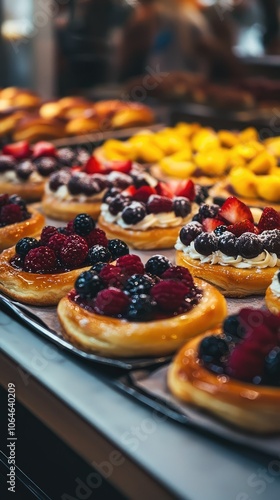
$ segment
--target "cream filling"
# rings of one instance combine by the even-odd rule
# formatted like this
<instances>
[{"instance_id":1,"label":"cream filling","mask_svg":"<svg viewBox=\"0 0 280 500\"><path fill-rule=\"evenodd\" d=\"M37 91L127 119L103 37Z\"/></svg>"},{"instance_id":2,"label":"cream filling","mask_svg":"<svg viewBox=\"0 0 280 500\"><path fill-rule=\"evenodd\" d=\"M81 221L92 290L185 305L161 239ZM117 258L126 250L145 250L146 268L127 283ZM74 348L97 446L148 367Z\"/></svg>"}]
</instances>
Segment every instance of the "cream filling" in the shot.
<instances>
[{"instance_id":1,"label":"cream filling","mask_svg":"<svg viewBox=\"0 0 280 500\"><path fill-rule=\"evenodd\" d=\"M16 174L17 173L13 170L9 170L5 172L0 174L0 182L6 183L19 184L24 184L28 182L35 183L39 183L43 182L47 179L43 177L36 171L32 172L32 174L25 180L20 179Z\"/></svg>"},{"instance_id":2,"label":"cream filling","mask_svg":"<svg viewBox=\"0 0 280 500\"><path fill-rule=\"evenodd\" d=\"M278 298L280 298L280 283L278 279L278 273L280 272L277 272L274 276L272 282L270 286L270 288L273 294Z\"/></svg>"},{"instance_id":3,"label":"cream filling","mask_svg":"<svg viewBox=\"0 0 280 500\"><path fill-rule=\"evenodd\" d=\"M256 268L261 269L269 267L280 267L280 261L275 253L271 254L265 250L256 257L251 259L246 259L239 255L236 257L232 256L228 256L224 254L219 250L214 252L208 256L205 256L197 252L194 246L194 241L188 246L184 245L178 237L178 239L174 247L178 250L183 251L184 254L189 255L189 257L195 260L200 260L201 263L218 264L224 266L231 266L237 268L243 269L248 268Z\"/></svg>"},{"instance_id":4,"label":"cream filling","mask_svg":"<svg viewBox=\"0 0 280 500\"><path fill-rule=\"evenodd\" d=\"M100 192L90 196L83 194L76 194L74 195L69 192L67 186L65 185L60 186L55 192L50 189L48 184L46 184L45 188L45 192L46 194L55 198L59 201L62 202L70 202L72 201L84 203L94 201L101 201L107 189L108 188L106 188Z\"/></svg>"}]
</instances>

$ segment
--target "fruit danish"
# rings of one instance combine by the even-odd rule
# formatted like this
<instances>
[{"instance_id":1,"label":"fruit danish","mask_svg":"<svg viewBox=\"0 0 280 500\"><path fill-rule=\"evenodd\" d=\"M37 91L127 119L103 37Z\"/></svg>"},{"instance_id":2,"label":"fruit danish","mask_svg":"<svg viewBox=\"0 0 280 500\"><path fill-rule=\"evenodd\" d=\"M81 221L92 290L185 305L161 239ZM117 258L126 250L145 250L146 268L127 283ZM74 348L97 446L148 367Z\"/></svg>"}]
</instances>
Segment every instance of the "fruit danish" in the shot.
<instances>
[{"instance_id":1,"label":"fruit danish","mask_svg":"<svg viewBox=\"0 0 280 500\"><path fill-rule=\"evenodd\" d=\"M73 343L87 350L107 356L115 356L119 357L165 355L172 353L183 344L185 340L200 333L206 326L215 325L225 317L226 311L225 299L211 286L199 280L193 281L189 271L179 266L173 266L166 257L156 255L149 259L144 267L139 257L135 255L124 255L117 259L115 265L96 263L90 271L83 272L76 280L75 287L58 305L58 315L66 336Z\"/></svg>"},{"instance_id":2,"label":"fruit danish","mask_svg":"<svg viewBox=\"0 0 280 500\"><path fill-rule=\"evenodd\" d=\"M181 229L175 248L177 249L176 258L176 263L185 266L197 277L204 279L218 287L221 292L230 297L240 297L251 295L265 294L275 272L280 266L280 215L272 208L266 206L261 215L256 212L258 223L254 220L251 210L243 203L235 197L229 197L221 207L217 205L202 205L192 221Z\"/></svg>"},{"instance_id":3,"label":"fruit danish","mask_svg":"<svg viewBox=\"0 0 280 500\"><path fill-rule=\"evenodd\" d=\"M138 179L128 188L117 193L107 192L101 207L101 214L99 218L99 226L110 235L114 235L122 239L134 248L145 250L171 248L175 243L179 228L189 221L198 207L197 203L201 202L207 198L207 189L196 185L190 180L172 185L160 182L146 174L145 182L140 184Z\"/></svg>"},{"instance_id":4,"label":"fruit danish","mask_svg":"<svg viewBox=\"0 0 280 500\"><path fill-rule=\"evenodd\" d=\"M95 228L95 221L88 214L80 214L64 228L56 228L52 226L47 226L43 229L39 239L27 237L19 240L15 247L3 251L0 257L0 290L13 299L32 305L56 305L63 296L73 287L75 280L83 269L89 269L91 264L95 263L98 256L98 261L108 262L115 259L119 254L118 252L129 253L128 248L126 244L117 240L108 241L104 232Z\"/></svg>"},{"instance_id":5,"label":"fruit danish","mask_svg":"<svg viewBox=\"0 0 280 500\"><path fill-rule=\"evenodd\" d=\"M280 271L277 271L274 276L272 281L266 292L265 298L266 304L269 310L275 314L280 314Z\"/></svg>"},{"instance_id":6,"label":"fruit danish","mask_svg":"<svg viewBox=\"0 0 280 500\"><path fill-rule=\"evenodd\" d=\"M175 357L169 369L168 376L168 386L172 393L181 400L195 406L247 431L259 433L274 433L280 431L280 317L266 311L247 308L241 310L238 315L228 317L221 328L214 329L207 329L206 333L189 341Z\"/></svg>"},{"instance_id":7,"label":"fruit danish","mask_svg":"<svg viewBox=\"0 0 280 500\"><path fill-rule=\"evenodd\" d=\"M32 208L27 207L24 201L18 195L12 195L2 194L0 197L0 251L15 245L19 239L28 236L37 236L40 232L44 224L45 219L42 214Z\"/></svg>"}]
</instances>

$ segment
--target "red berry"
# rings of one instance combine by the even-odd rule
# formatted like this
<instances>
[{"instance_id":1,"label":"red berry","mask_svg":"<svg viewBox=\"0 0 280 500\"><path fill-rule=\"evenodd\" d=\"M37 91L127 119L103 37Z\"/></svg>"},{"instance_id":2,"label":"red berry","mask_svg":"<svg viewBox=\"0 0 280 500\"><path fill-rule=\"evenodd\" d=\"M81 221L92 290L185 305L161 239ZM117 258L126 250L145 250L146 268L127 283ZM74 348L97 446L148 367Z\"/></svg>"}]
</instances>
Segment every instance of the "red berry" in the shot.
<instances>
[{"instance_id":1,"label":"red berry","mask_svg":"<svg viewBox=\"0 0 280 500\"><path fill-rule=\"evenodd\" d=\"M231 232L236 236L238 237L242 235L243 233L248 232L258 234L257 228L254 225L251 221L247 220L244 220L240 222L236 222L235 224L231 225L229 225L227 229Z\"/></svg>"},{"instance_id":2,"label":"red berry","mask_svg":"<svg viewBox=\"0 0 280 500\"><path fill-rule=\"evenodd\" d=\"M1 207L7 204L9 199L9 195L7 194L1 194L0 197L0 207Z\"/></svg>"},{"instance_id":3,"label":"red berry","mask_svg":"<svg viewBox=\"0 0 280 500\"><path fill-rule=\"evenodd\" d=\"M202 224L204 231L209 232L210 232L214 231L217 227L222 225L224 224L223 221L219 220L220 219L212 218L208 217L203 220Z\"/></svg>"},{"instance_id":4,"label":"red berry","mask_svg":"<svg viewBox=\"0 0 280 500\"><path fill-rule=\"evenodd\" d=\"M88 246L86 241L83 237L76 235L69 235L65 243L62 247L60 253L60 258L64 266L72 268L78 267L84 263L86 259L88 251Z\"/></svg>"},{"instance_id":5,"label":"red berry","mask_svg":"<svg viewBox=\"0 0 280 500\"><path fill-rule=\"evenodd\" d=\"M125 173L125 174L129 173L132 167L132 161L130 160L124 160L122 161L117 161L107 162L106 165L108 171L116 171L121 173Z\"/></svg>"},{"instance_id":6,"label":"red berry","mask_svg":"<svg viewBox=\"0 0 280 500\"><path fill-rule=\"evenodd\" d=\"M277 211L270 207L269 207L264 208L264 209L259 222L258 224L258 228L260 233L267 230L280 229L280 215Z\"/></svg>"},{"instance_id":7,"label":"red berry","mask_svg":"<svg viewBox=\"0 0 280 500\"><path fill-rule=\"evenodd\" d=\"M67 235L71 235L74 234L74 220L73 220L69 222L68 223L66 227L66 231L65 229Z\"/></svg>"},{"instance_id":8,"label":"red berry","mask_svg":"<svg viewBox=\"0 0 280 500\"><path fill-rule=\"evenodd\" d=\"M56 233L52 236L51 236L48 242L47 246L52 249L55 253L57 255L59 255L61 250L61 249L66 242L67 240L67 236L63 234L59 233Z\"/></svg>"},{"instance_id":9,"label":"red berry","mask_svg":"<svg viewBox=\"0 0 280 500\"><path fill-rule=\"evenodd\" d=\"M143 263L141 261L140 257L137 256L133 254L128 254L118 258L116 262L116 266L121 268L122 272L126 274L128 276L130 276L134 274L144 274L145 271Z\"/></svg>"},{"instance_id":10,"label":"red berry","mask_svg":"<svg viewBox=\"0 0 280 500\"><path fill-rule=\"evenodd\" d=\"M157 194L155 189L149 186L141 186L136 192L133 198L134 198L135 201L146 203L151 195L156 194Z\"/></svg>"},{"instance_id":11,"label":"red berry","mask_svg":"<svg viewBox=\"0 0 280 500\"><path fill-rule=\"evenodd\" d=\"M246 219L253 222L253 217L250 208L234 196L230 196L224 203L220 209L218 213L219 217L221 217L227 221L228 223L235 224L236 222L240 222Z\"/></svg>"},{"instance_id":12,"label":"red berry","mask_svg":"<svg viewBox=\"0 0 280 500\"><path fill-rule=\"evenodd\" d=\"M15 204L7 204L1 208L0 219L1 224L7 225L15 223L22 221L23 217L23 215L20 206Z\"/></svg>"},{"instance_id":13,"label":"red berry","mask_svg":"<svg viewBox=\"0 0 280 500\"><path fill-rule=\"evenodd\" d=\"M102 173L107 173L107 168L93 156L91 157L90 157L85 165L84 170L87 174L92 174L99 173L104 174Z\"/></svg>"},{"instance_id":14,"label":"red berry","mask_svg":"<svg viewBox=\"0 0 280 500\"><path fill-rule=\"evenodd\" d=\"M155 214L165 212L171 212L173 209L173 204L171 199L163 196L156 195L152 195L149 199L147 205L147 210L149 213L153 213Z\"/></svg>"},{"instance_id":15,"label":"red berry","mask_svg":"<svg viewBox=\"0 0 280 500\"><path fill-rule=\"evenodd\" d=\"M120 288L126 279L120 268L116 266L108 264L103 267L99 274L99 275L106 285L108 287L113 287Z\"/></svg>"},{"instance_id":16,"label":"red berry","mask_svg":"<svg viewBox=\"0 0 280 500\"><path fill-rule=\"evenodd\" d=\"M170 185L166 183L162 182L158 182L157 186L156 187L156 191L158 195L166 197L171 199L174 197L174 193Z\"/></svg>"},{"instance_id":17,"label":"red berry","mask_svg":"<svg viewBox=\"0 0 280 500\"><path fill-rule=\"evenodd\" d=\"M48 157L52 156L56 156L56 149L52 143L45 141L38 141L33 147L33 153L32 155L34 159L38 158L42 156L48 156Z\"/></svg>"},{"instance_id":18,"label":"red berry","mask_svg":"<svg viewBox=\"0 0 280 500\"><path fill-rule=\"evenodd\" d=\"M96 312L100 313L105 315L114 316L124 313L127 309L129 305L129 300L128 296L118 289L113 287L101 291L98 293L95 302L95 308Z\"/></svg>"},{"instance_id":19,"label":"red berry","mask_svg":"<svg viewBox=\"0 0 280 500\"><path fill-rule=\"evenodd\" d=\"M255 309L249 308L244 308L239 311L239 319L241 324L245 329L246 335L247 337L251 336L255 339L256 338L260 339L260 336L264 333L258 331L258 327L265 326L274 337L273 342L280 345L280 315L275 315L268 311L264 310ZM264 338L264 342L271 342L271 337L265 334ZM276 340L274 339L276 334Z\"/></svg>"},{"instance_id":20,"label":"red berry","mask_svg":"<svg viewBox=\"0 0 280 500\"><path fill-rule=\"evenodd\" d=\"M188 269L182 266L172 266L164 272L161 276L162 279L167 280L167 279L178 280L183 283L191 289L194 285L193 278Z\"/></svg>"},{"instance_id":21,"label":"red berry","mask_svg":"<svg viewBox=\"0 0 280 500\"><path fill-rule=\"evenodd\" d=\"M249 342L244 341L236 346L230 356L228 360L227 369L229 375L240 380L252 382L255 376L262 376L264 372L265 361L265 357L255 344L254 346Z\"/></svg>"},{"instance_id":22,"label":"red berry","mask_svg":"<svg viewBox=\"0 0 280 500\"><path fill-rule=\"evenodd\" d=\"M151 290L151 295L157 303L160 308L165 311L174 312L178 310L183 303L185 298L190 292L190 288L183 283L176 280L169 279L167 280L161 281L155 285Z\"/></svg>"},{"instance_id":23,"label":"red berry","mask_svg":"<svg viewBox=\"0 0 280 500\"><path fill-rule=\"evenodd\" d=\"M89 248L93 247L95 245L100 245L104 247L108 247L108 240L104 231L98 228L94 228L85 238L86 240Z\"/></svg>"},{"instance_id":24,"label":"red berry","mask_svg":"<svg viewBox=\"0 0 280 500\"><path fill-rule=\"evenodd\" d=\"M175 195L178 196L182 196L187 198L191 201L193 201L194 200L196 195L195 192L195 186L192 180L187 180L189 181L184 181L179 183L178 187L176 188Z\"/></svg>"},{"instance_id":25,"label":"red berry","mask_svg":"<svg viewBox=\"0 0 280 500\"><path fill-rule=\"evenodd\" d=\"M57 234L57 228L53 226L45 226L42 231L41 234L41 244L44 245L48 245L48 243L51 237L55 234Z\"/></svg>"},{"instance_id":26,"label":"red berry","mask_svg":"<svg viewBox=\"0 0 280 500\"><path fill-rule=\"evenodd\" d=\"M17 159L23 159L28 157L31 155L32 151L27 141L21 141L15 143L4 146L2 151L4 155L10 155Z\"/></svg>"},{"instance_id":27,"label":"red berry","mask_svg":"<svg viewBox=\"0 0 280 500\"><path fill-rule=\"evenodd\" d=\"M121 193L122 197L129 197L133 198L136 192L136 190L135 186L129 186L129 187L122 191Z\"/></svg>"},{"instance_id":28,"label":"red berry","mask_svg":"<svg viewBox=\"0 0 280 500\"><path fill-rule=\"evenodd\" d=\"M53 250L47 247L41 246L42 247L35 248L29 251L26 256L24 260L24 264L23 269L26 271L34 273L50 273L56 270L56 258L55 254Z\"/></svg>"}]
</instances>

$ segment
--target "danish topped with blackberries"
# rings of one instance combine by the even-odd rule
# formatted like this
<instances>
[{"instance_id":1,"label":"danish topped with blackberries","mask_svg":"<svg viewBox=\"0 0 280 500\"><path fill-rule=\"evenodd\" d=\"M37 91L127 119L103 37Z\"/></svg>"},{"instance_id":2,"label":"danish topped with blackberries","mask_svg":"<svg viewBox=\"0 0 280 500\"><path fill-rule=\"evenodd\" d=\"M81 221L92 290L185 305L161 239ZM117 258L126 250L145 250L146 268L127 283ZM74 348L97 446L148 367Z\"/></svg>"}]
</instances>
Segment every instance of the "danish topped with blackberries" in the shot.
<instances>
[{"instance_id":1,"label":"danish topped with blackberries","mask_svg":"<svg viewBox=\"0 0 280 500\"><path fill-rule=\"evenodd\" d=\"M272 279L275 272L280 266L280 215L273 208L267 207L262 211L255 209L250 210L244 203L234 197L229 197L221 207L217 205L203 205L190 223L184 226L181 230L175 247L177 251L176 258L178 264L185 266L197 277L202 278L217 286L225 295L233 297L240 297L248 295L264 294Z\"/></svg>"},{"instance_id":2,"label":"danish topped with blackberries","mask_svg":"<svg viewBox=\"0 0 280 500\"><path fill-rule=\"evenodd\" d=\"M58 315L66 335L74 343L86 349L107 356L120 356L118 357L170 354L183 344L186 339L198 334L204 330L205 326L215 325L226 316L226 301L219 292L211 286L199 280L194 280L187 269L173 265L166 257L159 255L152 256L144 266L139 257L135 255L126 255L118 257L114 265L97 262L91 269L84 272L77 278L74 289L59 302Z\"/></svg>"},{"instance_id":3,"label":"danish topped with blackberries","mask_svg":"<svg viewBox=\"0 0 280 500\"><path fill-rule=\"evenodd\" d=\"M168 383L170 390L179 398L212 413L232 424L250 431L271 433L280 431L279 413L280 409L280 315L275 315L268 311L245 308L236 315L227 317L221 328L214 329L208 329L206 333L188 342L176 356L169 370Z\"/></svg>"}]
</instances>

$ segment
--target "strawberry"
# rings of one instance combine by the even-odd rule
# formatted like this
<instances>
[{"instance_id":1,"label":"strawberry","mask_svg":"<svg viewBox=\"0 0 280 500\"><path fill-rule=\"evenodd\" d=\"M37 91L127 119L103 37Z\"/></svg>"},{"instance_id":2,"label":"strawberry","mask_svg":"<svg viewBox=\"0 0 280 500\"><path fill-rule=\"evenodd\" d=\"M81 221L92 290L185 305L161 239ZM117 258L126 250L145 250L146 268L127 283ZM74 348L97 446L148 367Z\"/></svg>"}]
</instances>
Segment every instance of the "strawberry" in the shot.
<instances>
[{"instance_id":1,"label":"strawberry","mask_svg":"<svg viewBox=\"0 0 280 500\"><path fill-rule=\"evenodd\" d=\"M187 198L191 201L193 201L195 198L195 186L192 180L190 180L186 181L180 182L176 189L175 194L177 196L182 196Z\"/></svg>"},{"instance_id":2,"label":"strawberry","mask_svg":"<svg viewBox=\"0 0 280 500\"><path fill-rule=\"evenodd\" d=\"M108 171L115 171L123 173L129 173L132 167L132 161L130 160L127 160L123 161L117 161L111 162L106 163L106 167Z\"/></svg>"},{"instance_id":3,"label":"strawberry","mask_svg":"<svg viewBox=\"0 0 280 500\"><path fill-rule=\"evenodd\" d=\"M11 144L5 145L2 150L3 154L8 155L10 155L17 159L21 159L29 157L32 153L32 151L27 141L22 141Z\"/></svg>"},{"instance_id":4,"label":"strawberry","mask_svg":"<svg viewBox=\"0 0 280 500\"><path fill-rule=\"evenodd\" d=\"M71 172L80 172L82 169L82 167L80 166L72 166L71 168Z\"/></svg>"},{"instance_id":5,"label":"strawberry","mask_svg":"<svg viewBox=\"0 0 280 500\"><path fill-rule=\"evenodd\" d=\"M269 207L264 208L264 209L259 222L258 224L258 228L260 233L267 230L280 229L280 215L277 211L270 207Z\"/></svg>"},{"instance_id":6,"label":"strawberry","mask_svg":"<svg viewBox=\"0 0 280 500\"><path fill-rule=\"evenodd\" d=\"M107 172L107 168L102 164L93 156L91 157L90 157L84 167L84 171L88 174L92 174L99 173L103 174Z\"/></svg>"},{"instance_id":7,"label":"strawberry","mask_svg":"<svg viewBox=\"0 0 280 500\"><path fill-rule=\"evenodd\" d=\"M253 223L253 217L250 208L245 205L245 204L235 197L231 195L224 203L220 209L218 215L224 219L231 224L235 224L236 222L240 222L247 219Z\"/></svg>"},{"instance_id":8,"label":"strawberry","mask_svg":"<svg viewBox=\"0 0 280 500\"><path fill-rule=\"evenodd\" d=\"M227 229L231 232L236 236L238 237L242 235L243 233L248 232L258 234L258 230L251 221L250 221L246 219L240 222L238 222L232 225L229 225Z\"/></svg>"},{"instance_id":9,"label":"strawberry","mask_svg":"<svg viewBox=\"0 0 280 500\"><path fill-rule=\"evenodd\" d=\"M156 191L158 195L167 197L171 199L174 197L174 192L173 192L171 187L169 184L162 182L158 182L157 186L156 187Z\"/></svg>"},{"instance_id":10,"label":"strawberry","mask_svg":"<svg viewBox=\"0 0 280 500\"><path fill-rule=\"evenodd\" d=\"M38 141L33 147L33 153L32 155L34 159L38 158L42 156L56 156L56 149L53 145L52 143L45 141Z\"/></svg>"},{"instance_id":11,"label":"strawberry","mask_svg":"<svg viewBox=\"0 0 280 500\"><path fill-rule=\"evenodd\" d=\"M124 197L129 197L133 198L137 190L136 189L134 186L129 186L129 187L122 191L121 194Z\"/></svg>"},{"instance_id":12,"label":"strawberry","mask_svg":"<svg viewBox=\"0 0 280 500\"><path fill-rule=\"evenodd\" d=\"M154 194L157 194L156 190L153 188L149 186L141 186L136 192L133 198L134 198L135 201L139 201L145 203L146 203L149 197Z\"/></svg>"},{"instance_id":13,"label":"strawberry","mask_svg":"<svg viewBox=\"0 0 280 500\"><path fill-rule=\"evenodd\" d=\"M204 219L202 224L204 231L210 232L213 231L219 226L223 225L223 221L220 220L216 218L207 218L205 219Z\"/></svg>"}]
</instances>

